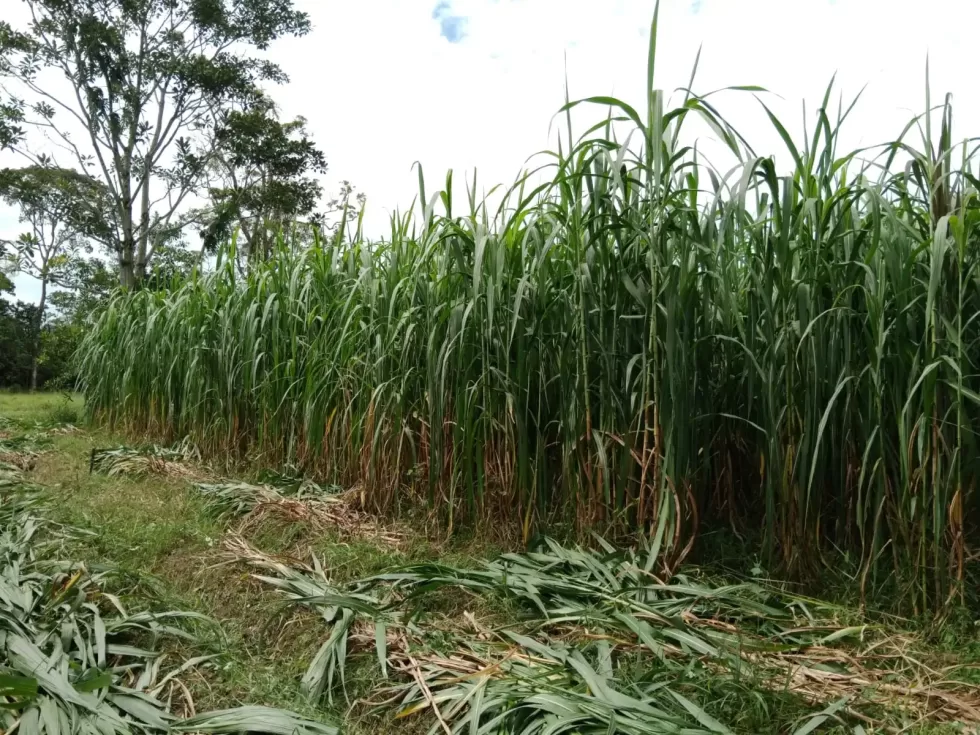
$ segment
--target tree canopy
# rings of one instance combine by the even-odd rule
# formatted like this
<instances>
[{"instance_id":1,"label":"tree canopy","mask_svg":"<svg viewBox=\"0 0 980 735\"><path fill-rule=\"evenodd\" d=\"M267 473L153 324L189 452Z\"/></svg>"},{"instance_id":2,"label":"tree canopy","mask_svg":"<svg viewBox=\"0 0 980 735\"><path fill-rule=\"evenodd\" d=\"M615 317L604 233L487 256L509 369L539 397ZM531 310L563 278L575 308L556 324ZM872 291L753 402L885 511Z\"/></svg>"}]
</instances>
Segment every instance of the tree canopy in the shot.
<instances>
[{"instance_id":1,"label":"tree canopy","mask_svg":"<svg viewBox=\"0 0 980 735\"><path fill-rule=\"evenodd\" d=\"M69 165L100 180L111 202L112 248L118 260L120 283L132 287L144 277L154 253L177 237L185 225L188 201L201 187L217 152L194 142L217 133L232 108L246 109L264 99L260 85L287 81L280 66L255 54L280 37L304 35L311 27L306 14L293 8L293 0L22 0L31 16L26 28L16 29L7 22L0 23L0 147L13 149L38 162L30 131L40 132L54 146L54 166Z\"/></svg>"},{"instance_id":2,"label":"tree canopy","mask_svg":"<svg viewBox=\"0 0 980 735\"><path fill-rule=\"evenodd\" d=\"M318 223L319 217L315 214L323 190L315 175L325 173L327 166L325 157L308 136L305 119L281 122L272 100L264 99L244 110L229 110L222 118L208 144L214 154L208 177L210 204L202 230L206 249L213 250L229 237L233 229L238 228L246 249L252 257L267 257L274 237L292 221L302 217Z\"/></svg>"},{"instance_id":3,"label":"tree canopy","mask_svg":"<svg viewBox=\"0 0 980 735\"><path fill-rule=\"evenodd\" d=\"M0 169L0 200L20 210L21 221L30 224L33 231L29 234L34 240L45 239L45 234L37 229L50 226L55 228L54 238L58 236L58 229L68 237L90 239L110 247L114 231L114 209L108 190L100 181L77 170L45 165L42 157L42 164L19 168Z\"/></svg>"}]
</instances>

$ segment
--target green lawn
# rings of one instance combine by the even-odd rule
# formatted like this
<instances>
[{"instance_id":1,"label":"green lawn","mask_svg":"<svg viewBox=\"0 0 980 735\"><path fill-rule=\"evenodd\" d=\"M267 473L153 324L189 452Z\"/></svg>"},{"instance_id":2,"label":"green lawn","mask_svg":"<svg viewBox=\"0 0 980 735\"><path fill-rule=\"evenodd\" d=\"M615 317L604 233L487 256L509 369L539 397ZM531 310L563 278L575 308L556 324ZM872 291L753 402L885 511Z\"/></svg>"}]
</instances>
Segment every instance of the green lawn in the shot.
<instances>
[{"instance_id":1,"label":"green lawn","mask_svg":"<svg viewBox=\"0 0 980 735\"><path fill-rule=\"evenodd\" d=\"M84 406L84 397L74 393L35 393L0 391L0 416L16 421L25 421L30 422L73 415L78 421L82 417Z\"/></svg>"}]
</instances>

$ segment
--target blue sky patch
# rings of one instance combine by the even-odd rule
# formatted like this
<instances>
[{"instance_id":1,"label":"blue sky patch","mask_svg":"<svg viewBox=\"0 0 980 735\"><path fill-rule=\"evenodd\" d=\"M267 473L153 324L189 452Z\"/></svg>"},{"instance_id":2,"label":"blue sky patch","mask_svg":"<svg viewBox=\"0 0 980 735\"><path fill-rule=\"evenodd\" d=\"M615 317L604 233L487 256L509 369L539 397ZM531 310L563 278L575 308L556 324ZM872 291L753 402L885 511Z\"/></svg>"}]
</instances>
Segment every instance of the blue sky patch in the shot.
<instances>
[{"instance_id":1,"label":"blue sky patch","mask_svg":"<svg viewBox=\"0 0 980 735\"><path fill-rule=\"evenodd\" d=\"M447 0L441 0L435 7L432 14L433 19L437 20L440 24L440 34L451 43L459 43L466 35L466 27L467 17L454 14L450 4Z\"/></svg>"}]
</instances>

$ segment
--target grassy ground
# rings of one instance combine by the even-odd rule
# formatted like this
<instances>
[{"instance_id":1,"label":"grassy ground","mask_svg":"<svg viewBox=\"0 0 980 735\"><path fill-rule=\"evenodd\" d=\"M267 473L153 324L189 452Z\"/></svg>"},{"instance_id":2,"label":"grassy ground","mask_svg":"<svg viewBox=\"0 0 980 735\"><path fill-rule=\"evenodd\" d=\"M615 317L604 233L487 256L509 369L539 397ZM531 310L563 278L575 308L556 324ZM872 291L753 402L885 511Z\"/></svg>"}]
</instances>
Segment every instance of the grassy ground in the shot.
<instances>
[{"instance_id":1,"label":"grassy ground","mask_svg":"<svg viewBox=\"0 0 980 735\"><path fill-rule=\"evenodd\" d=\"M18 422L32 422L36 420L61 419L70 414L69 419L73 418L77 421L81 414L84 404L83 399L79 394L61 393L38 393L0 392L0 416Z\"/></svg>"},{"instance_id":2,"label":"grassy ground","mask_svg":"<svg viewBox=\"0 0 980 735\"><path fill-rule=\"evenodd\" d=\"M296 672L277 663L288 660L263 654L263 626L271 596L239 575L221 575L221 585L216 584L216 575L208 574L208 557L223 530L204 514L183 480L159 476L141 478L109 477L89 472L89 459L92 449L111 445L117 441L100 433L81 432L54 437L52 450L39 455L32 479L49 489L58 502L52 505L56 520L95 534L80 536L71 553L90 565L111 564L134 579L129 601L147 604L165 603L171 607L199 611L222 621L222 636L216 634L212 644L226 653L226 661L216 677L203 680L195 693L199 708L254 703L304 709L306 705L298 693ZM0 396L0 415L19 421L41 419L65 410L65 399L61 396L4 394Z\"/></svg>"},{"instance_id":3,"label":"grassy ground","mask_svg":"<svg viewBox=\"0 0 980 735\"><path fill-rule=\"evenodd\" d=\"M228 568L217 547L228 528L206 513L199 498L183 478L152 474L144 477L112 476L90 472L91 451L125 443L124 438L88 430L50 436L52 446L37 457L30 479L49 489L56 502L51 506L55 521L94 533L80 536L69 553L89 565L112 565L134 581L128 596L131 605L195 610L221 622L209 641L213 651L223 653L223 667L200 675L192 690L199 710L254 704L281 707L312 716L317 715L300 691L299 682L322 640L323 627L312 614L282 608L281 597L240 569ZM315 553L337 580L357 578L439 554L444 560L460 562L487 550L474 544L437 548L419 535L397 548L368 540L313 534L302 523L286 524L271 522L252 528L252 541L271 554ZM78 395L0 393L0 418L19 426L80 421L84 400ZM337 706L325 714L330 718L346 720L346 733L374 732L378 719ZM354 668L349 682L352 695L370 689L378 680L370 667Z\"/></svg>"},{"instance_id":4,"label":"grassy ground","mask_svg":"<svg viewBox=\"0 0 980 735\"><path fill-rule=\"evenodd\" d=\"M220 628L211 628L195 651L174 651L183 656L222 652L222 666L200 671L189 682L199 709L261 704L282 707L315 717L343 721L346 733L370 733L394 726L412 732L412 721L394 723L340 700L331 707L313 708L300 689L301 679L323 639L324 625L313 613L283 606L281 596L252 578L243 566L230 564L220 550L229 525L214 519L185 478L177 475L115 476L89 472L92 450L120 445L123 439L102 432L58 431L48 434L49 447L37 456L31 479L49 489L56 521L94 533L77 537L69 553L89 565L113 565L131 581L123 591L131 605L196 610L220 622ZM287 523L270 517L249 526L248 541L267 553L307 558L314 553L335 580L358 578L410 562L434 560L459 564L491 551L474 543L438 544L410 531L398 545L369 536L360 538L313 530L300 519ZM81 414L82 402L78 396L0 394L0 427L74 423ZM792 721L798 703L776 692L769 699L733 701L729 721L739 723L738 732L792 732L772 723ZM968 625L937 639L948 650L958 650L964 663L980 658L980 646ZM347 672L351 701L370 692L379 682L376 667L355 662ZM446 594L427 603L443 615L459 617L486 602ZM964 732L952 727L923 723L913 724L904 732L928 734ZM477 610L485 618L507 615L505 608ZM896 732L866 722L864 732ZM862 732L851 727L833 730L816 728L815 732Z\"/></svg>"}]
</instances>

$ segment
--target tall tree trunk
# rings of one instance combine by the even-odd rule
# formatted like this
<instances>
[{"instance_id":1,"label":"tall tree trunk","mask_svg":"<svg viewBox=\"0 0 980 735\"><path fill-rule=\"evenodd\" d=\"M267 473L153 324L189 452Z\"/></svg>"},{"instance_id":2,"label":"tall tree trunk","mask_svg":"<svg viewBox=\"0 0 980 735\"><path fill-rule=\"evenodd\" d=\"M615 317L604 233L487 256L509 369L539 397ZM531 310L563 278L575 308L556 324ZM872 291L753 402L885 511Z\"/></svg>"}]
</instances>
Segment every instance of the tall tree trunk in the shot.
<instances>
[{"instance_id":1,"label":"tall tree trunk","mask_svg":"<svg viewBox=\"0 0 980 735\"><path fill-rule=\"evenodd\" d=\"M136 251L136 246L131 203L121 205L122 241L118 244L119 280L121 286L131 290L136 286L136 278L134 266Z\"/></svg>"},{"instance_id":2,"label":"tall tree trunk","mask_svg":"<svg viewBox=\"0 0 980 735\"><path fill-rule=\"evenodd\" d=\"M132 252L124 252L120 252L119 261L119 277L120 285L131 290L136 286L136 278Z\"/></svg>"},{"instance_id":3,"label":"tall tree trunk","mask_svg":"<svg viewBox=\"0 0 980 735\"><path fill-rule=\"evenodd\" d=\"M142 188L140 208L139 235L136 245L135 274L135 282L141 285L146 275L148 263L152 253L150 246L150 231L151 209L150 192L151 174L150 163L148 159L144 165L141 182Z\"/></svg>"},{"instance_id":4,"label":"tall tree trunk","mask_svg":"<svg viewBox=\"0 0 980 735\"><path fill-rule=\"evenodd\" d=\"M47 277L45 274L41 279L41 293L38 308L38 312L33 351L32 355L31 392L37 391L38 375L38 362L40 354L44 312L46 303L47 281Z\"/></svg>"}]
</instances>

